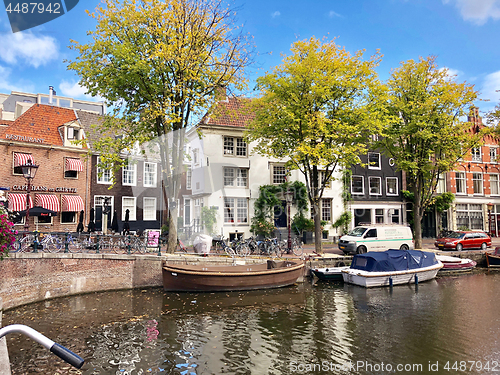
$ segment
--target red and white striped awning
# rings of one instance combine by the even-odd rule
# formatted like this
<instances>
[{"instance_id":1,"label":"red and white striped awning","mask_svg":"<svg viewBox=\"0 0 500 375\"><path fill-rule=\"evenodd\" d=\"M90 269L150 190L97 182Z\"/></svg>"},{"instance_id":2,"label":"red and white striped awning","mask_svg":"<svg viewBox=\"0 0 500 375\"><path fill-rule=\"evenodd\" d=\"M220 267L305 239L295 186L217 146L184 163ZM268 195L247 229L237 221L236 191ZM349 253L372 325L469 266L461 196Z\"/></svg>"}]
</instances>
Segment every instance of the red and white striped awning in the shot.
<instances>
[{"instance_id":1,"label":"red and white striped awning","mask_svg":"<svg viewBox=\"0 0 500 375\"><path fill-rule=\"evenodd\" d=\"M83 163L80 159L72 158L66 158L66 160L65 167L66 171L83 171L84 168Z\"/></svg>"},{"instance_id":2,"label":"red and white striped awning","mask_svg":"<svg viewBox=\"0 0 500 375\"><path fill-rule=\"evenodd\" d=\"M56 195L52 194L35 194L35 198L36 206L38 206L54 211L59 212L60 208L59 200L58 199Z\"/></svg>"},{"instance_id":3,"label":"red and white striped awning","mask_svg":"<svg viewBox=\"0 0 500 375\"><path fill-rule=\"evenodd\" d=\"M26 210L26 198L27 194L17 193L9 193L8 198L8 209L12 211L22 211ZM33 208L33 200L31 195L30 194L29 200L30 204L30 208Z\"/></svg>"},{"instance_id":4,"label":"red and white striped awning","mask_svg":"<svg viewBox=\"0 0 500 375\"><path fill-rule=\"evenodd\" d=\"M83 200L80 196L72 195L62 195L62 211L65 212L78 212L82 210L84 210L84 204Z\"/></svg>"},{"instance_id":5,"label":"red and white striped awning","mask_svg":"<svg viewBox=\"0 0 500 375\"><path fill-rule=\"evenodd\" d=\"M25 165L29 162L27 161L31 161L32 164L34 164L34 160L32 154L22 153L14 153L14 167L18 167L24 165Z\"/></svg>"}]
</instances>

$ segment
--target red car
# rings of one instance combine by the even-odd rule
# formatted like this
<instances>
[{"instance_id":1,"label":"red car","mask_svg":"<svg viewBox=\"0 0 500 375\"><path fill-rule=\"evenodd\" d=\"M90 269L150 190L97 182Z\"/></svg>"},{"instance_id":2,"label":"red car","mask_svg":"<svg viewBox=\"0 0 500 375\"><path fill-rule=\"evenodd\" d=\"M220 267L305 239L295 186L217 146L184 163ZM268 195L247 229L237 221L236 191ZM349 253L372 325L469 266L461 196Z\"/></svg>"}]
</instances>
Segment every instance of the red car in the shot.
<instances>
[{"instance_id":1,"label":"red car","mask_svg":"<svg viewBox=\"0 0 500 375\"><path fill-rule=\"evenodd\" d=\"M461 231L452 231L447 233L445 237L439 238L435 240L435 245L438 249L445 250L455 250L459 251L476 248L477 249L485 250L489 247L491 247L491 239L489 235L483 232Z\"/></svg>"}]
</instances>

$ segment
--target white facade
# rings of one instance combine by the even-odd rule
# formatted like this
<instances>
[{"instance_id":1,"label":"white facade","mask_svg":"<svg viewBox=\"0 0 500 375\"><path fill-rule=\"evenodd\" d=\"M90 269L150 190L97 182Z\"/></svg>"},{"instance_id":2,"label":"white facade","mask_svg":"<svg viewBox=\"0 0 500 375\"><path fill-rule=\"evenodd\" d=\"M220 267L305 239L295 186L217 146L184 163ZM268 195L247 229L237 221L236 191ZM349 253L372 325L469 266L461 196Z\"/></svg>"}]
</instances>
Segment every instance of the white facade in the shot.
<instances>
[{"instance_id":1,"label":"white facade","mask_svg":"<svg viewBox=\"0 0 500 375\"><path fill-rule=\"evenodd\" d=\"M183 196L183 202L179 202L184 208L184 217L189 216L192 222L198 219L202 207L215 207L217 214L217 223L213 234L222 235L228 238L242 233L245 238L253 235L250 231L251 220L254 215L254 204L259 195L259 189L261 185L280 184L284 175L284 161L264 157L253 153L252 144L248 145L244 144L243 137L244 127L232 126L210 125L206 124L199 126L198 130L202 135L201 139L196 130L191 130L187 135L189 147L191 170L191 181L186 182L192 194ZM330 183L331 187L326 189L323 197L322 212L328 223L325 228L328 232L328 238L337 235L336 230L332 229L331 224L343 211L341 173L335 173L336 179ZM305 183L305 179L301 172L293 169L287 176L287 181L301 181ZM297 213L296 208L292 204L291 211L291 219ZM225 208L229 205L232 209L230 211ZM189 215L186 210L190 210Z\"/></svg>"}]
</instances>

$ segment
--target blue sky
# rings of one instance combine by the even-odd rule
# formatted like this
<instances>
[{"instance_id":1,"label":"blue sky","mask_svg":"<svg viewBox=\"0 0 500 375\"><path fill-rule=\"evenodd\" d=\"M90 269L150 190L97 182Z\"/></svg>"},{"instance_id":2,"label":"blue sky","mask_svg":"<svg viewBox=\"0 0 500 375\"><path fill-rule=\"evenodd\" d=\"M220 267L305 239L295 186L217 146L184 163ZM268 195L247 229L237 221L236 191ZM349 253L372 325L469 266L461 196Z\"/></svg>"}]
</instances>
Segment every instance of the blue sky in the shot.
<instances>
[{"instance_id":1,"label":"blue sky","mask_svg":"<svg viewBox=\"0 0 500 375\"><path fill-rule=\"evenodd\" d=\"M389 77L391 69L397 68L402 61L435 55L439 66L448 68L457 75L457 81L474 84L482 100L476 103L483 113L493 108L500 100L500 60L500 50L496 44L500 36L500 0L331 0L311 1L253 0L246 2L235 0L234 5L240 8L237 17L244 30L254 36L258 55L255 60L255 65L248 70L251 81L282 62L282 53L289 54L291 44L295 41L315 37L337 38L336 43L353 52L364 48L367 57L379 50L384 56L378 70L379 77L384 80ZM86 10L93 10L100 1L94 0L81 0L73 10L52 21L24 32L12 33L6 11L0 8L0 93L19 91L37 93L48 93L48 86L54 86L58 95L90 100L85 94L85 90L78 86L78 77L66 68L65 59L74 59L75 53L68 49L71 38L83 43L87 41L86 31L95 28L94 21L86 14Z\"/></svg>"}]
</instances>

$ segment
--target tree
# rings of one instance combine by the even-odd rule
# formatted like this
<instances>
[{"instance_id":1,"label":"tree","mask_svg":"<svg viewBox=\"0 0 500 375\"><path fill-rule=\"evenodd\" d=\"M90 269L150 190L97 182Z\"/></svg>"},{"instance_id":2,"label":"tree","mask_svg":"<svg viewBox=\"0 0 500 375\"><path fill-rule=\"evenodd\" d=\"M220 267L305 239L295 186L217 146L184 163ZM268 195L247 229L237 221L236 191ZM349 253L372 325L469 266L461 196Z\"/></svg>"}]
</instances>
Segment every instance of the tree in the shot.
<instances>
[{"instance_id":1,"label":"tree","mask_svg":"<svg viewBox=\"0 0 500 375\"><path fill-rule=\"evenodd\" d=\"M320 202L325 186L333 177L334 171L341 168L349 168L353 164L360 163L359 155L367 152L367 141L370 135L378 133L379 126L375 117L370 116L372 97L376 92L378 85L375 69L380 59L380 54L376 54L367 61L363 61L363 51L359 51L352 55L331 41L321 41L315 38L295 42L291 49L292 54L284 59L281 65L257 80L262 95L251 103L256 115L246 132L247 141L256 141L255 150L260 154L281 159L288 159L287 166L291 169L298 169L305 177L308 197L315 223L315 247L317 252L322 252L321 231Z\"/></svg>"},{"instance_id":2,"label":"tree","mask_svg":"<svg viewBox=\"0 0 500 375\"><path fill-rule=\"evenodd\" d=\"M380 97L385 119L384 137L379 145L387 155L393 158L399 169L405 172L409 191L414 195L413 208L415 247L422 248L422 233L421 222L426 210L434 201L434 197L440 174L453 170L456 164L472 147L477 146L484 135L482 131L472 133L470 124L461 119L477 97L477 92L467 83L457 83L454 76L450 76L447 69L439 69L435 62L435 57L420 58L418 62L411 60L402 63L400 67L394 70L387 84L387 95Z\"/></svg>"},{"instance_id":3,"label":"tree","mask_svg":"<svg viewBox=\"0 0 500 375\"><path fill-rule=\"evenodd\" d=\"M126 162L122 157L124 151L132 151L137 144L142 145L148 141L161 160L161 178L164 198L169 207L169 251L174 251L176 242L177 212L175 204L180 188L180 177L183 172L185 131L193 120L200 118L215 101L220 87L233 87L238 90L245 88L244 68L250 63L252 46L249 37L240 33L234 21L234 9L224 7L221 0L103 0L104 6L98 7L91 16L97 20L96 30L88 33L93 39L89 44L81 44L72 40L72 48L80 54L75 61L69 61L69 69L76 71L80 77L80 83L91 95L103 97L114 110L98 130L102 135L92 147L100 153L102 166L112 165L116 171Z\"/></svg>"}]
</instances>

